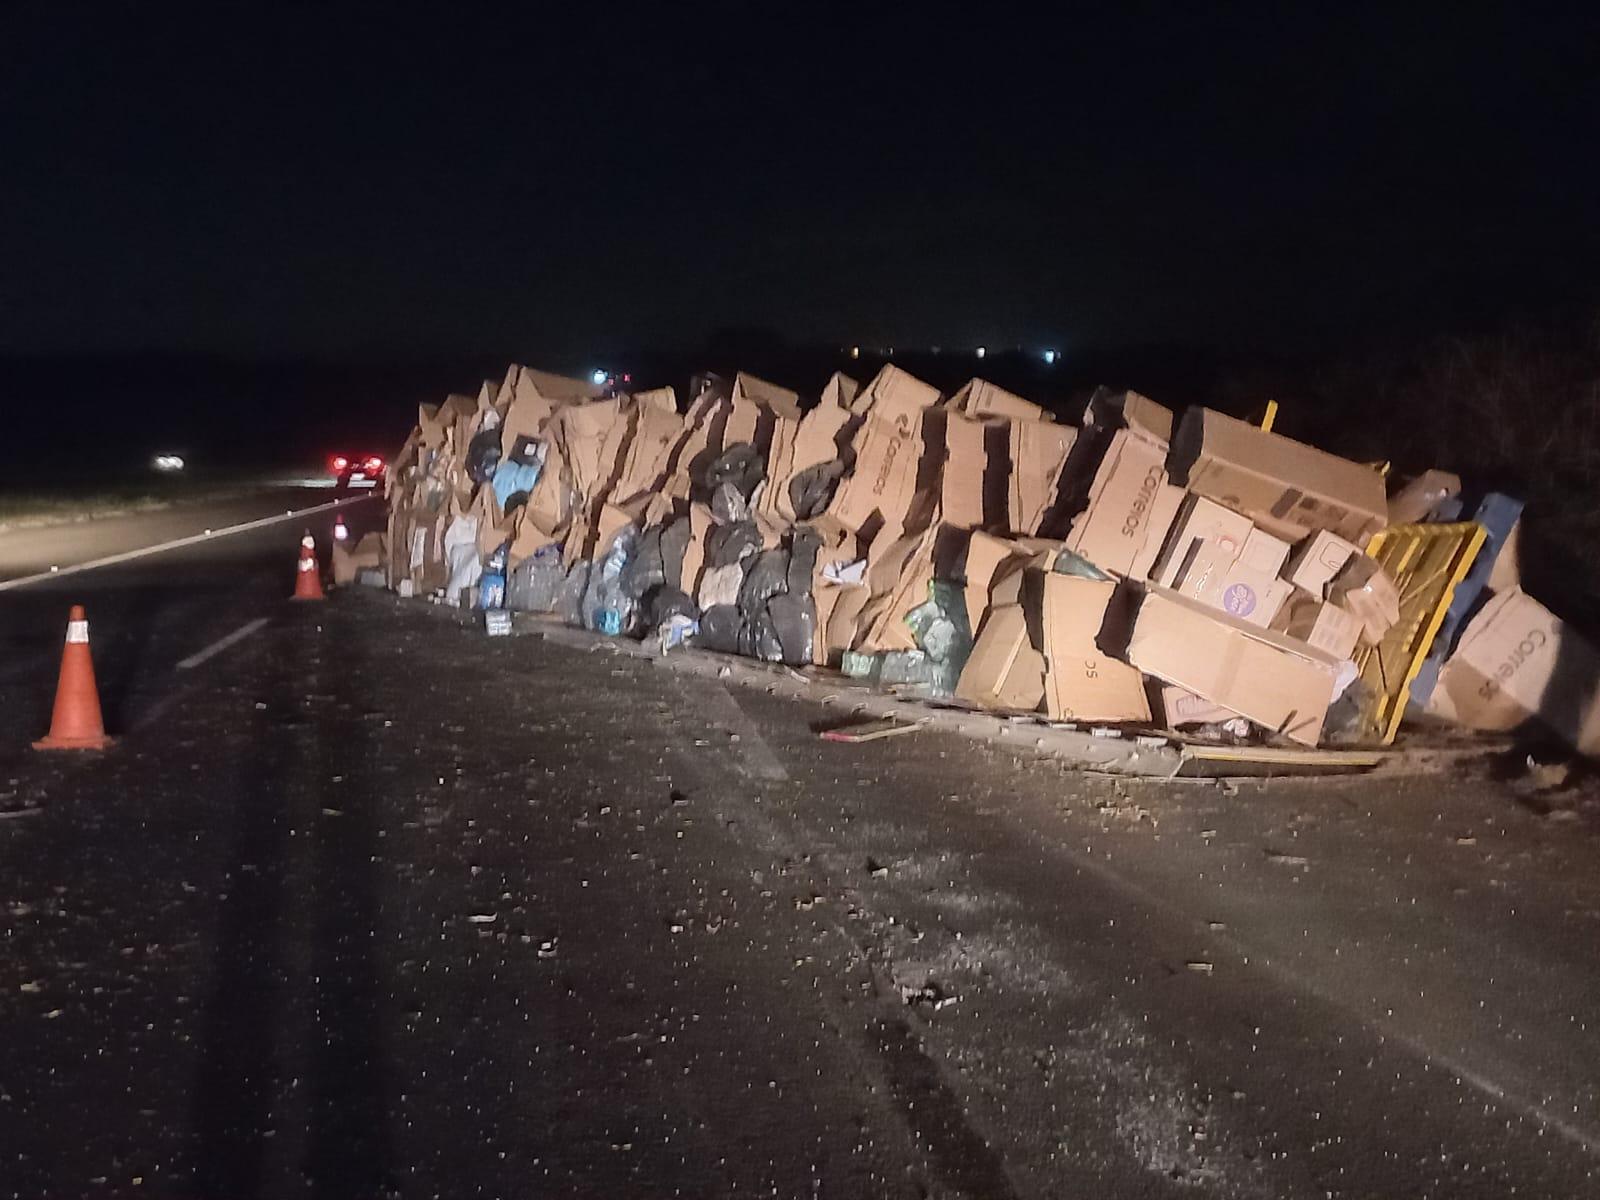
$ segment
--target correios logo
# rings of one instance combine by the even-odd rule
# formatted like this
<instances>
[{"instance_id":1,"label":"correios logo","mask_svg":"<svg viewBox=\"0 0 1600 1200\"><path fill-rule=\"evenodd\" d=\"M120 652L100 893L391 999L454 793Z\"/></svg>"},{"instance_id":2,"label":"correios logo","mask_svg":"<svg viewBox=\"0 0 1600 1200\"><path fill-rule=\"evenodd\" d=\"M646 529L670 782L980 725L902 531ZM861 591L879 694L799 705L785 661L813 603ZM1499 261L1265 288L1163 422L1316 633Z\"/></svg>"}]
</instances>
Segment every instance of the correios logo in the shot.
<instances>
[{"instance_id":1,"label":"correios logo","mask_svg":"<svg viewBox=\"0 0 1600 1200\"><path fill-rule=\"evenodd\" d=\"M879 470L874 479L872 493L880 496L887 486L888 479L899 452L903 445L909 442L913 431L913 427L909 415L902 413L895 418L892 433Z\"/></svg>"},{"instance_id":2,"label":"correios logo","mask_svg":"<svg viewBox=\"0 0 1600 1200\"><path fill-rule=\"evenodd\" d=\"M1126 516L1122 530L1122 536L1132 538L1145 523L1149 508L1164 476L1164 468L1159 465L1150 467Z\"/></svg>"},{"instance_id":3,"label":"correios logo","mask_svg":"<svg viewBox=\"0 0 1600 1200\"><path fill-rule=\"evenodd\" d=\"M1502 689L1504 683L1510 679L1523 664L1548 643L1548 635L1544 629L1536 628L1526 635L1496 667L1491 677L1485 680L1479 689L1480 699L1487 700L1494 698Z\"/></svg>"}]
</instances>

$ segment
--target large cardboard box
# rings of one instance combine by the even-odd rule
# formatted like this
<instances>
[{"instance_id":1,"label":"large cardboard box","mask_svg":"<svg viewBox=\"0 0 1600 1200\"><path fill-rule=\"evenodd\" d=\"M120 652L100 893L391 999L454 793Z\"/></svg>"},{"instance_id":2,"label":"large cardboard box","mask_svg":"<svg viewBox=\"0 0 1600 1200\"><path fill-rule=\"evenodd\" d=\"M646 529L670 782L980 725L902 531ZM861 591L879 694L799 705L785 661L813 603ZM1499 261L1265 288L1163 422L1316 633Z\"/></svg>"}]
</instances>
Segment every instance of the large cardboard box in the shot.
<instances>
[{"instance_id":1,"label":"large cardboard box","mask_svg":"<svg viewBox=\"0 0 1600 1200\"><path fill-rule=\"evenodd\" d=\"M1129 578L1144 579L1151 575L1171 538L1173 529L1186 494L1183 489L1169 483L1161 485L1151 506L1148 530L1143 549L1134 556L1129 574Z\"/></svg>"},{"instance_id":2,"label":"large cardboard box","mask_svg":"<svg viewBox=\"0 0 1600 1200\"><path fill-rule=\"evenodd\" d=\"M684 420L673 407L666 407L661 401L663 392L670 403L671 389L662 389L655 393L640 394L632 419L632 432L612 494L614 503L625 502L645 493L653 494L665 482L672 450L681 439L684 431Z\"/></svg>"},{"instance_id":3,"label":"large cardboard box","mask_svg":"<svg viewBox=\"0 0 1600 1200\"><path fill-rule=\"evenodd\" d=\"M1091 428L1111 429L1126 428L1138 435L1166 447L1171 442L1175 417L1171 409L1133 391L1117 392L1102 386L1096 389L1085 409L1083 420L1086 431Z\"/></svg>"},{"instance_id":4,"label":"large cardboard box","mask_svg":"<svg viewBox=\"0 0 1600 1200\"><path fill-rule=\"evenodd\" d=\"M1050 420L1042 408L985 380L974 378L961 388L947 403L950 411L972 417L995 417L1024 422L1042 422Z\"/></svg>"},{"instance_id":5,"label":"large cardboard box","mask_svg":"<svg viewBox=\"0 0 1600 1200\"><path fill-rule=\"evenodd\" d=\"M942 414L944 429L944 459L941 483L941 520L955 527L965 529L983 528L994 524L986 513L985 484L988 462L986 443L987 423L952 412Z\"/></svg>"},{"instance_id":6,"label":"large cardboard box","mask_svg":"<svg viewBox=\"0 0 1600 1200\"><path fill-rule=\"evenodd\" d=\"M1600 756L1600 653L1538 602L1518 589L1494 595L1466 626L1455 651L1445 662L1427 711L1482 730L1511 730L1530 721L1541 722L1583 755Z\"/></svg>"},{"instance_id":7,"label":"large cardboard box","mask_svg":"<svg viewBox=\"0 0 1600 1200\"><path fill-rule=\"evenodd\" d=\"M1316 746L1340 669L1340 661L1321 651L1231 617L1166 589L1151 587L1141 603L1126 650L1126 661L1147 673L1206 698L1305 745Z\"/></svg>"},{"instance_id":8,"label":"large cardboard box","mask_svg":"<svg viewBox=\"0 0 1600 1200\"><path fill-rule=\"evenodd\" d=\"M974 532L968 540L964 561L965 597L970 629L977 630L990 603L989 590L998 570L1004 562L1025 552L1014 541L981 532Z\"/></svg>"},{"instance_id":9,"label":"large cardboard box","mask_svg":"<svg viewBox=\"0 0 1600 1200\"><path fill-rule=\"evenodd\" d=\"M1382 477L1374 470L1209 409L1191 408L1185 413L1171 448L1175 480L1250 517L1255 524L1292 541L1325 528L1361 545L1388 522L1388 506Z\"/></svg>"},{"instance_id":10,"label":"large cardboard box","mask_svg":"<svg viewBox=\"0 0 1600 1200\"><path fill-rule=\"evenodd\" d=\"M1014 420L1009 427L1010 476L1007 503L1007 525L1014 533L1036 534L1056 497L1062 473L1078 433L1073 427L1044 421Z\"/></svg>"},{"instance_id":11,"label":"large cardboard box","mask_svg":"<svg viewBox=\"0 0 1600 1200\"><path fill-rule=\"evenodd\" d=\"M1094 721L1149 721L1150 712L1142 677L1139 671L1109 654L1098 645L1103 625L1115 616L1109 612L1118 591L1116 581L1100 581L1048 572L1042 574L1041 626L1046 667L1044 693L1046 711L1052 718Z\"/></svg>"},{"instance_id":12,"label":"large cardboard box","mask_svg":"<svg viewBox=\"0 0 1600 1200\"><path fill-rule=\"evenodd\" d=\"M856 533L878 521L887 527L902 526L916 496L919 466L923 450L923 421L925 410L939 398L936 390L893 367L885 367L858 399L858 404L865 400L867 414L856 436L854 469L841 481L828 513Z\"/></svg>"},{"instance_id":13,"label":"large cardboard box","mask_svg":"<svg viewBox=\"0 0 1600 1200\"><path fill-rule=\"evenodd\" d=\"M1165 452L1160 445L1124 429L1113 434L1091 484L1087 506L1072 523L1065 545L1107 573L1128 577L1144 550L1150 534L1151 519L1160 490L1166 481Z\"/></svg>"},{"instance_id":14,"label":"large cardboard box","mask_svg":"<svg viewBox=\"0 0 1600 1200\"><path fill-rule=\"evenodd\" d=\"M1044 659L1030 643L1027 620L1023 609L1017 605L1005 605L990 610L962 672L955 693L958 698L985 708L1037 710L1043 696Z\"/></svg>"}]
</instances>

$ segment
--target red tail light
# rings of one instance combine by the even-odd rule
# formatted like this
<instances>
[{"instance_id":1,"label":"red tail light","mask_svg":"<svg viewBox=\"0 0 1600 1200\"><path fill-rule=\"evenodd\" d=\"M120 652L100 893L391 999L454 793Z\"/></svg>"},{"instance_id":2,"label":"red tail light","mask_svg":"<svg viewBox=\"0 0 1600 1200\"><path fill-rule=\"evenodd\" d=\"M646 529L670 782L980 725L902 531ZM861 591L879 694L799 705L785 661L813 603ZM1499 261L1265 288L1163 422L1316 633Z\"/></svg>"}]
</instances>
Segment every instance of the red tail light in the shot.
<instances>
[{"instance_id":1,"label":"red tail light","mask_svg":"<svg viewBox=\"0 0 1600 1200\"><path fill-rule=\"evenodd\" d=\"M345 470L349 465L348 459L343 456L336 456L331 460L331 464L334 471L341 472Z\"/></svg>"},{"instance_id":2,"label":"red tail light","mask_svg":"<svg viewBox=\"0 0 1600 1200\"><path fill-rule=\"evenodd\" d=\"M367 459L365 465L368 470L375 471L382 469L383 465L383 461L380 457L374 456Z\"/></svg>"}]
</instances>

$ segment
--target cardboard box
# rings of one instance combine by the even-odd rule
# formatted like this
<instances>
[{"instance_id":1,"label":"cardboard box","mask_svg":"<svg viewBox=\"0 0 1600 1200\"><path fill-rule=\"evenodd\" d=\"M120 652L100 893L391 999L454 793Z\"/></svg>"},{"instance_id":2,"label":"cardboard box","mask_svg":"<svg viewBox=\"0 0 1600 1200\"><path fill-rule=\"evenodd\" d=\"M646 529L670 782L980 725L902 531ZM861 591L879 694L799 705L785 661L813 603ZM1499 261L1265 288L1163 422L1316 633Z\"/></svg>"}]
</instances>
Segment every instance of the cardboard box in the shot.
<instances>
[{"instance_id":1,"label":"cardboard box","mask_svg":"<svg viewBox=\"0 0 1600 1200\"><path fill-rule=\"evenodd\" d=\"M990 587L1001 565L1009 559L1025 553L1015 541L982 532L974 532L968 540L963 567L963 577L965 581L965 597L970 629L977 630L990 604Z\"/></svg>"},{"instance_id":2,"label":"cardboard box","mask_svg":"<svg viewBox=\"0 0 1600 1200\"><path fill-rule=\"evenodd\" d=\"M1134 557L1129 572L1129 578L1142 579L1150 576L1169 542L1181 507L1187 493L1177 486L1168 483L1161 486L1151 507L1148 530L1144 546Z\"/></svg>"},{"instance_id":3,"label":"cardboard box","mask_svg":"<svg viewBox=\"0 0 1600 1200\"><path fill-rule=\"evenodd\" d=\"M524 368L514 367L508 374L510 385L511 399L501 426L501 451L503 459L510 459L520 439L540 436L545 422L554 413L554 404L538 390L531 375ZM509 378L513 372L516 378ZM502 392L509 390L503 387Z\"/></svg>"},{"instance_id":4,"label":"cardboard box","mask_svg":"<svg viewBox=\"0 0 1600 1200\"><path fill-rule=\"evenodd\" d=\"M1239 717L1233 711L1186 690L1169 684L1162 684L1159 690L1159 698L1166 728L1175 730L1184 726L1217 724Z\"/></svg>"},{"instance_id":5,"label":"cardboard box","mask_svg":"<svg viewBox=\"0 0 1600 1200\"><path fill-rule=\"evenodd\" d=\"M612 488L613 502L625 502L645 493L655 493L665 481L671 451L681 439L684 431L684 420L675 410L647 400L641 394L632 416L631 433L616 482ZM671 389L662 389L668 396Z\"/></svg>"},{"instance_id":6,"label":"cardboard box","mask_svg":"<svg viewBox=\"0 0 1600 1200\"><path fill-rule=\"evenodd\" d=\"M1234 617L1263 628L1270 626L1293 591L1293 586L1271 574L1253 568L1241 561L1235 561L1209 580L1207 586L1198 593L1195 598Z\"/></svg>"},{"instance_id":7,"label":"cardboard box","mask_svg":"<svg viewBox=\"0 0 1600 1200\"><path fill-rule=\"evenodd\" d=\"M855 467L841 482L827 512L856 533L880 521L884 527L902 527L916 497L919 468L923 452L923 420L926 409L938 399L937 391L894 367L885 367L856 401L865 405L866 416L855 437Z\"/></svg>"},{"instance_id":8,"label":"cardboard box","mask_svg":"<svg viewBox=\"0 0 1600 1200\"><path fill-rule=\"evenodd\" d=\"M1465 628L1455 651L1444 664L1427 710L1475 729L1505 731L1537 720L1582 754L1600 757L1600 653L1542 605L1518 589L1494 595Z\"/></svg>"},{"instance_id":9,"label":"cardboard box","mask_svg":"<svg viewBox=\"0 0 1600 1200\"><path fill-rule=\"evenodd\" d=\"M985 441L986 423L951 412L943 414L944 434L944 459L941 483L941 519L952 526L965 529L981 528L994 524L987 518L985 500L985 477L988 459Z\"/></svg>"},{"instance_id":10,"label":"cardboard box","mask_svg":"<svg viewBox=\"0 0 1600 1200\"><path fill-rule=\"evenodd\" d=\"M1400 618L1400 597L1395 583L1379 564L1369 556L1363 554L1352 557L1327 589L1328 599L1354 616L1362 624L1362 638L1372 645L1377 645Z\"/></svg>"},{"instance_id":11,"label":"cardboard box","mask_svg":"<svg viewBox=\"0 0 1600 1200\"><path fill-rule=\"evenodd\" d=\"M1035 534L1056 498L1063 470L1078 433L1074 428L1045 421L1015 420L1008 429L1010 466L1006 521L1011 532Z\"/></svg>"},{"instance_id":12,"label":"cardboard box","mask_svg":"<svg viewBox=\"0 0 1600 1200\"><path fill-rule=\"evenodd\" d=\"M1268 575L1276 576L1282 571L1291 549L1290 543L1261 529L1252 528L1237 558L1240 563Z\"/></svg>"},{"instance_id":13,"label":"cardboard box","mask_svg":"<svg viewBox=\"0 0 1600 1200\"><path fill-rule=\"evenodd\" d=\"M1488 590L1497 593L1521 588L1520 563L1521 559L1520 542L1520 517L1511 527L1494 559L1486 584Z\"/></svg>"},{"instance_id":14,"label":"cardboard box","mask_svg":"<svg viewBox=\"0 0 1600 1200\"><path fill-rule=\"evenodd\" d=\"M1388 520L1390 524L1405 524L1425 521L1443 504L1460 493L1462 484L1459 475L1431 468L1401 487L1388 501Z\"/></svg>"},{"instance_id":15,"label":"cardboard box","mask_svg":"<svg viewBox=\"0 0 1600 1200\"><path fill-rule=\"evenodd\" d=\"M333 581L336 586L352 585L362 569L383 568L387 555L386 536L376 531L365 534L353 547L347 549L345 543L338 541L332 543L332 565Z\"/></svg>"},{"instance_id":16,"label":"cardboard box","mask_svg":"<svg viewBox=\"0 0 1600 1200\"><path fill-rule=\"evenodd\" d=\"M1282 572L1283 576L1297 587L1319 598L1325 596L1327 587L1351 559L1361 552L1355 545L1331 532L1319 531L1301 543L1294 551Z\"/></svg>"},{"instance_id":17,"label":"cardboard box","mask_svg":"<svg viewBox=\"0 0 1600 1200\"><path fill-rule=\"evenodd\" d=\"M1360 620L1339 606L1304 595L1288 608L1285 621L1281 622L1281 631L1288 636L1307 643L1339 659L1351 659L1356 650L1362 628Z\"/></svg>"},{"instance_id":18,"label":"cardboard box","mask_svg":"<svg viewBox=\"0 0 1600 1200\"><path fill-rule=\"evenodd\" d=\"M1038 406L985 380L974 378L954 394L948 404L950 411L970 417L994 417L1023 422L1045 422L1049 420L1048 414Z\"/></svg>"},{"instance_id":19,"label":"cardboard box","mask_svg":"<svg viewBox=\"0 0 1600 1200\"><path fill-rule=\"evenodd\" d=\"M1293 540L1324 529L1362 545L1389 521L1383 478L1373 470L1209 409L1191 408L1184 415L1171 450L1174 478L1196 493L1222 502L1278 536Z\"/></svg>"},{"instance_id":20,"label":"cardboard box","mask_svg":"<svg viewBox=\"0 0 1600 1200\"><path fill-rule=\"evenodd\" d=\"M1107 429L1125 428L1166 448L1172 440L1174 417L1172 410L1136 392L1130 391L1117 392L1105 387L1096 388L1085 410L1083 422L1086 429L1091 427Z\"/></svg>"},{"instance_id":21,"label":"cardboard box","mask_svg":"<svg viewBox=\"0 0 1600 1200\"><path fill-rule=\"evenodd\" d=\"M854 648L870 652L919 649L905 620L906 614L929 599L929 586L936 577L934 550L941 531L938 525L923 530L902 535L880 550L880 542L875 541L869 556L866 580L873 597L860 613Z\"/></svg>"},{"instance_id":22,"label":"cardboard box","mask_svg":"<svg viewBox=\"0 0 1600 1200\"><path fill-rule=\"evenodd\" d=\"M1107 573L1128 576L1145 549L1156 500L1166 480L1165 453L1159 445L1121 429L1111 439L1091 485L1087 507L1075 518L1064 544Z\"/></svg>"},{"instance_id":23,"label":"cardboard box","mask_svg":"<svg viewBox=\"0 0 1600 1200\"><path fill-rule=\"evenodd\" d=\"M871 598L871 590L864 584L837 588L839 594L833 603L826 627L825 639L829 663L834 663L843 652L854 648L858 620L867 603Z\"/></svg>"},{"instance_id":24,"label":"cardboard box","mask_svg":"<svg viewBox=\"0 0 1600 1200\"><path fill-rule=\"evenodd\" d=\"M1175 587L1198 540L1208 543L1208 557L1225 566L1237 560L1254 528L1250 519L1208 498L1190 494L1183 499L1151 578L1162 586Z\"/></svg>"},{"instance_id":25,"label":"cardboard box","mask_svg":"<svg viewBox=\"0 0 1600 1200\"><path fill-rule=\"evenodd\" d=\"M849 412L861 389L861 385L853 378L840 372L835 372L824 387L819 400L819 406L832 406Z\"/></svg>"},{"instance_id":26,"label":"cardboard box","mask_svg":"<svg viewBox=\"0 0 1600 1200\"><path fill-rule=\"evenodd\" d=\"M980 631L960 677L955 693L956 697L984 708L1036 710L1043 699L1044 658L1030 643L1024 610L1016 604L992 608Z\"/></svg>"},{"instance_id":27,"label":"cardboard box","mask_svg":"<svg viewBox=\"0 0 1600 1200\"><path fill-rule=\"evenodd\" d=\"M1241 621L1163 588L1151 587L1140 606L1124 657L1142 671L1197 694L1305 745L1316 746L1340 669L1340 661L1314 648Z\"/></svg>"},{"instance_id":28,"label":"cardboard box","mask_svg":"<svg viewBox=\"0 0 1600 1200\"><path fill-rule=\"evenodd\" d=\"M1113 581L1097 581L1050 572L1042 574L1041 624L1045 664L1044 699L1047 714L1056 719L1147 722L1151 717L1141 672L1105 652L1097 643L1119 586Z\"/></svg>"}]
</instances>

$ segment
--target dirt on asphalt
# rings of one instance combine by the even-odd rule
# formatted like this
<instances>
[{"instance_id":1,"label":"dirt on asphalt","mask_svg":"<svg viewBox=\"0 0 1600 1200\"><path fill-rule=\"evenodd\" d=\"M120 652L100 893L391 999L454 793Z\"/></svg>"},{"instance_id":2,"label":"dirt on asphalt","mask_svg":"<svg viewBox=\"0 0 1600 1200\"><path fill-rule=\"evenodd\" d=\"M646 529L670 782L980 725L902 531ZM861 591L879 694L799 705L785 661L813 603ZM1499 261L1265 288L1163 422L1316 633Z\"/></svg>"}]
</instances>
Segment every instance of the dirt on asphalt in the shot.
<instances>
[{"instance_id":1,"label":"dirt on asphalt","mask_svg":"<svg viewBox=\"0 0 1600 1200\"><path fill-rule=\"evenodd\" d=\"M854 746L820 741L827 711L608 653L483 634L415 603L352 593L278 615L264 632L198 670L153 721L101 759L43 759L0 745L6 934L0 959L0 1195L455 1196L1578 1196L1597 1192L1600 1052L1588 1015L1599 986L1595 807L1580 784L1530 805L1480 770L1439 778L1211 784L1114 780L928 731Z\"/></svg>"}]
</instances>

